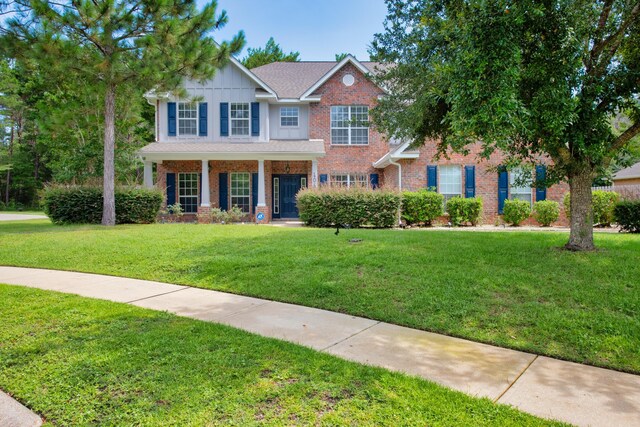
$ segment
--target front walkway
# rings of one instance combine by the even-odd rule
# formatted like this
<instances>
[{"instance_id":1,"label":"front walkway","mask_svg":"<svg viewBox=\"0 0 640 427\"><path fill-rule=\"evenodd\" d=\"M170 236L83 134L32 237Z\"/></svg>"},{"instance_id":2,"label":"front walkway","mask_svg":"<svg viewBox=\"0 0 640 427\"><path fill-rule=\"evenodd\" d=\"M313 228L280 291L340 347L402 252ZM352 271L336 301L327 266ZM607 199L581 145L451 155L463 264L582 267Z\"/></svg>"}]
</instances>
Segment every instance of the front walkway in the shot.
<instances>
[{"instance_id":1,"label":"front walkway","mask_svg":"<svg viewBox=\"0 0 640 427\"><path fill-rule=\"evenodd\" d=\"M557 360L531 354L328 311L220 292L170 284L92 274L0 266L0 283L19 285L76 294L170 312L182 316L225 324L262 335L296 343L346 359L408 373L472 395L489 398L498 403L508 404L535 415L561 420L578 425L640 426L640 376Z\"/></svg>"},{"instance_id":2,"label":"front walkway","mask_svg":"<svg viewBox=\"0 0 640 427\"><path fill-rule=\"evenodd\" d=\"M49 218L45 215L27 214L16 213L12 213L0 212L0 221L15 221L26 220L41 219L45 219Z\"/></svg>"}]
</instances>

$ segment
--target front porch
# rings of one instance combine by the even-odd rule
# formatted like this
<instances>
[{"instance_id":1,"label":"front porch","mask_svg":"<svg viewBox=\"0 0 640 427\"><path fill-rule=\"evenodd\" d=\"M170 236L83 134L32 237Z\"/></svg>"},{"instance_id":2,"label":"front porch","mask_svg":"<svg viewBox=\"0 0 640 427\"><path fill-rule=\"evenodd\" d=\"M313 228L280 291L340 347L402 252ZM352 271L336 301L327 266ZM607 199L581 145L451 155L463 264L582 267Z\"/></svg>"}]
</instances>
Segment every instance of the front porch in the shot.
<instances>
[{"instance_id":1,"label":"front porch","mask_svg":"<svg viewBox=\"0 0 640 427\"><path fill-rule=\"evenodd\" d=\"M323 141L270 141L269 143L201 144L181 144L153 143L142 149L140 153L144 160L144 184L148 187L156 186L165 192L165 206L180 204L185 215L195 217L199 213L209 212L213 208L228 210L237 205L251 220L265 224L273 219L291 219L299 217L294 196L301 188L318 185L317 158L324 155ZM153 178L153 163L157 163L155 184ZM206 152L190 153L187 149L207 150Z\"/></svg>"}]
</instances>

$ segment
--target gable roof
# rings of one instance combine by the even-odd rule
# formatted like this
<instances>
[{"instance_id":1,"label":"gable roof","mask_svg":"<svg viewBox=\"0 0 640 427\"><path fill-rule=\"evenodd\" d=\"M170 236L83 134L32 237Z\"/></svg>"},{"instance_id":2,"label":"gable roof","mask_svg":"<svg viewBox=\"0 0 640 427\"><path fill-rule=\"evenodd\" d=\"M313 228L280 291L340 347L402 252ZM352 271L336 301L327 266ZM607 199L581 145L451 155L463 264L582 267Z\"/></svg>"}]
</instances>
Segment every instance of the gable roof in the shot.
<instances>
[{"instance_id":1,"label":"gable roof","mask_svg":"<svg viewBox=\"0 0 640 427\"><path fill-rule=\"evenodd\" d=\"M251 69L250 71L272 88L280 99L298 99L303 98L305 94L309 94L323 83L348 62L353 64L364 73L374 73L379 63L367 61L359 62L350 55L340 62L330 61L275 62Z\"/></svg>"},{"instance_id":2,"label":"gable roof","mask_svg":"<svg viewBox=\"0 0 640 427\"><path fill-rule=\"evenodd\" d=\"M639 162L629 167L624 169L623 169L614 174L613 179L615 180L640 178L640 162Z\"/></svg>"}]
</instances>

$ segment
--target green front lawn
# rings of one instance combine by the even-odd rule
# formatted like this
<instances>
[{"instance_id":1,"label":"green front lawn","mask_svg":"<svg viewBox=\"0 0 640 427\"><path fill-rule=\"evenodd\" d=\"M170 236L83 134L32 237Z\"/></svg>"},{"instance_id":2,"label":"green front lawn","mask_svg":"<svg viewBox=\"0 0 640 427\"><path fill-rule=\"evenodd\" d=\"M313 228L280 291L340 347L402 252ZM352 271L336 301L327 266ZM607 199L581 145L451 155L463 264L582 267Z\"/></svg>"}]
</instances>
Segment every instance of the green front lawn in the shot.
<instances>
[{"instance_id":1,"label":"green front lawn","mask_svg":"<svg viewBox=\"0 0 640 427\"><path fill-rule=\"evenodd\" d=\"M126 305L0 284L0 387L43 416L52 425L88 425L111 426L136 425L292 425L452 425L540 426L554 424L483 399L475 399L422 380L372 367L367 367L285 342L263 338L221 325L198 321Z\"/></svg>"},{"instance_id":2,"label":"green front lawn","mask_svg":"<svg viewBox=\"0 0 640 427\"><path fill-rule=\"evenodd\" d=\"M555 249L566 242L567 234L529 232L515 233L373 230L342 230L336 237L333 230L256 226L211 226L187 224L103 227L96 226L58 227L44 221L0 224L0 264L74 270L109 274L198 286L317 307L586 363L640 373L640 235L598 234L595 239L601 250L595 253L571 253ZM364 239L359 243L349 243L350 238Z\"/></svg>"}]
</instances>

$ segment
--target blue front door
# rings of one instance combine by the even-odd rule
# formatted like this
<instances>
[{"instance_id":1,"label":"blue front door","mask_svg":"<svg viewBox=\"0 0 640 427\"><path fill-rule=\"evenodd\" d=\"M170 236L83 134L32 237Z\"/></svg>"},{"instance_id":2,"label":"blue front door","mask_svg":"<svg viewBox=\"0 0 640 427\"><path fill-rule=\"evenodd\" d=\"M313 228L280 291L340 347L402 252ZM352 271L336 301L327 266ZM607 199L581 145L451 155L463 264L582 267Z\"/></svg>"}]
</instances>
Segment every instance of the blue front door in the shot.
<instances>
[{"instance_id":1,"label":"blue front door","mask_svg":"<svg viewBox=\"0 0 640 427\"><path fill-rule=\"evenodd\" d=\"M274 175L274 196L274 217L285 218L297 218L299 215L296 203L296 195L304 183L306 186L306 175Z\"/></svg>"}]
</instances>

